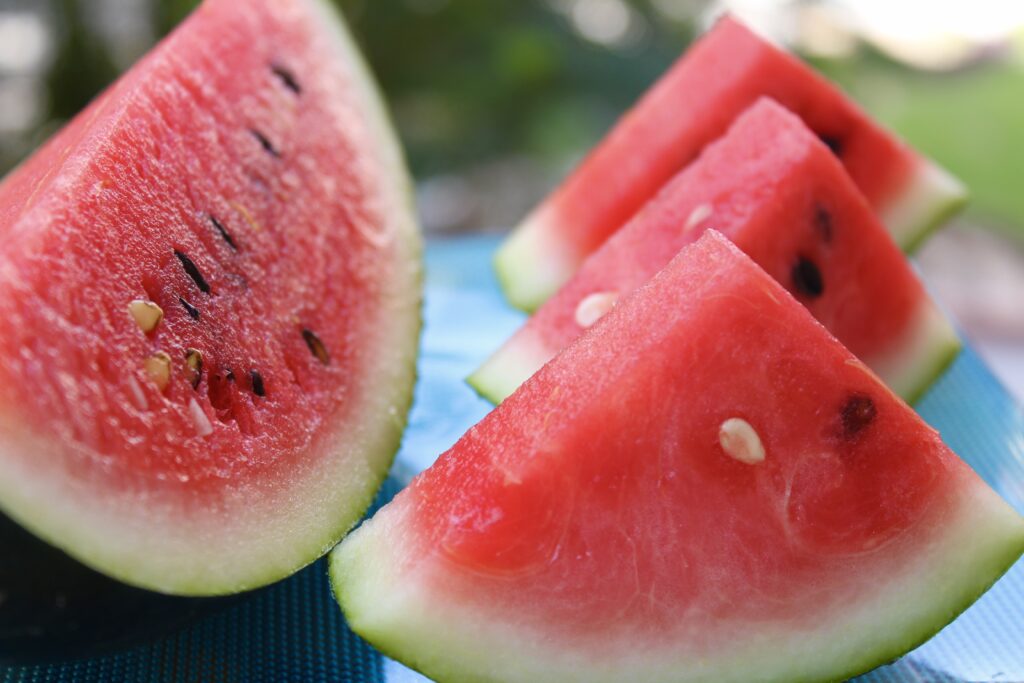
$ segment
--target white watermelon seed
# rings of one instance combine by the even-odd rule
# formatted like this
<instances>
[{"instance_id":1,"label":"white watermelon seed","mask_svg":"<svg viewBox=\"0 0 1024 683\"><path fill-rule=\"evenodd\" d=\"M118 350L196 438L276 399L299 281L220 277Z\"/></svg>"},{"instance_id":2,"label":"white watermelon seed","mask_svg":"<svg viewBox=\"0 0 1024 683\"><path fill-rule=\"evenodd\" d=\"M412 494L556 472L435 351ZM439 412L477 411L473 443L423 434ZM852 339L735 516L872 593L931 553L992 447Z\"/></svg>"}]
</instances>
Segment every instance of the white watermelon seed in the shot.
<instances>
[{"instance_id":1,"label":"white watermelon seed","mask_svg":"<svg viewBox=\"0 0 1024 683\"><path fill-rule=\"evenodd\" d=\"M765 460L765 450L758 434L748 422L740 418L729 418L722 423L719 430L719 443L727 455L741 462L748 464L756 464Z\"/></svg>"},{"instance_id":2,"label":"white watermelon seed","mask_svg":"<svg viewBox=\"0 0 1024 683\"><path fill-rule=\"evenodd\" d=\"M136 379L132 374L129 374L127 379L129 388L137 407L141 410L146 410L149 406L142 388Z\"/></svg>"},{"instance_id":3,"label":"white watermelon seed","mask_svg":"<svg viewBox=\"0 0 1024 683\"><path fill-rule=\"evenodd\" d=\"M708 218L712 215L712 206L707 203L703 203L694 208L687 220L684 226L684 232L688 232L696 228Z\"/></svg>"},{"instance_id":4,"label":"white watermelon seed","mask_svg":"<svg viewBox=\"0 0 1024 683\"><path fill-rule=\"evenodd\" d=\"M135 299L128 305L129 312L139 327L144 333L148 333L154 330L162 320L164 313L160 306L153 302L147 300Z\"/></svg>"},{"instance_id":5,"label":"white watermelon seed","mask_svg":"<svg viewBox=\"0 0 1024 683\"><path fill-rule=\"evenodd\" d=\"M190 398L188 406L189 414L194 423L199 436L205 437L213 433L213 427L208 417L201 407L194 398Z\"/></svg>"},{"instance_id":6,"label":"white watermelon seed","mask_svg":"<svg viewBox=\"0 0 1024 683\"><path fill-rule=\"evenodd\" d=\"M574 318L577 324L585 329L590 327L613 308L618 297L618 293L612 291L593 293L581 299L575 310Z\"/></svg>"},{"instance_id":7,"label":"white watermelon seed","mask_svg":"<svg viewBox=\"0 0 1024 683\"><path fill-rule=\"evenodd\" d=\"M154 383L161 392L169 385L171 367L171 357L163 351L158 351L144 361L144 368L148 376Z\"/></svg>"}]
</instances>

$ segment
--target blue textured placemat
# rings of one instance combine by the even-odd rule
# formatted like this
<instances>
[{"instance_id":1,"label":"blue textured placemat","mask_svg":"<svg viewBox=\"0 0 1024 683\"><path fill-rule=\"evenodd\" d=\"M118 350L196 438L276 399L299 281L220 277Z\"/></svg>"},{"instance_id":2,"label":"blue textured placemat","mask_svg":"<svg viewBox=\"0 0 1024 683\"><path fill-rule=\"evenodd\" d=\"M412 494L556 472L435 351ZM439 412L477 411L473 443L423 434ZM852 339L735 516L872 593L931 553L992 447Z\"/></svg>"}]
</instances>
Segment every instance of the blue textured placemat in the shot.
<instances>
[{"instance_id":1,"label":"blue textured placemat","mask_svg":"<svg viewBox=\"0 0 1024 683\"><path fill-rule=\"evenodd\" d=\"M0 683L57 681L67 683L130 681L235 682L329 681L368 683L427 680L376 653L347 629L329 590L322 560L290 579L262 591L165 639L121 653L58 665L0 669ZM490 409L461 381L522 322L522 315L505 307L490 271L490 255L496 243L492 237L433 242L427 252L428 270L423 347L416 401L402 450L382 498L392 495L399 483L426 466ZM1024 563L1018 563L988 594L932 640L895 663L858 679L858 683L1024 683ZM1024 415L974 352L968 349L918 406L923 417L940 430L945 440L1018 510L1024 513Z\"/></svg>"}]
</instances>

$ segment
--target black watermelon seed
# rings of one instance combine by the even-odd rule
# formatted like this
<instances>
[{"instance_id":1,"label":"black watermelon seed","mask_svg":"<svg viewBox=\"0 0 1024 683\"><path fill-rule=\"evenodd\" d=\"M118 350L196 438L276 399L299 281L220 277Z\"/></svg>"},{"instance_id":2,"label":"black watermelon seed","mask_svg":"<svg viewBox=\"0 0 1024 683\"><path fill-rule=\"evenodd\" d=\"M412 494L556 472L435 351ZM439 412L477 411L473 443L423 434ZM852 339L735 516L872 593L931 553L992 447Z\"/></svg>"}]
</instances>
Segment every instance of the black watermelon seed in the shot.
<instances>
[{"instance_id":1,"label":"black watermelon seed","mask_svg":"<svg viewBox=\"0 0 1024 683\"><path fill-rule=\"evenodd\" d=\"M234 382L235 380L235 376L232 369L228 369L224 376L226 380L230 382Z\"/></svg>"},{"instance_id":2,"label":"black watermelon seed","mask_svg":"<svg viewBox=\"0 0 1024 683\"><path fill-rule=\"evenodd\" d=\"M825 243L831 243L833 236L833 227L831 214L820 204L815 206L814 224L816 229Z\"/></svg>"},{"instance_id":3,"label":"black watermelon seed","mask_svg":"<svg viewBox=\"0 0 1024 683\"><path fill-rule=\"evenodd\" d=\"M834 155L838 157L842 155L843 150L842 143L838 137L827 135L819 135L819 139L831 150Z\"/></svg>"},{"instance_id":4,"label":"black watermelon seed","mask_svg":"<svg viewBox=\"0 0 1024 683\"><path fill-rule=\"evenodd\" d=\"M261 397L265 396L265 390L263 378L257 370L253 369L250 372L251 383L252 385L252 390L256 395Z\"/></svg>"},{"instance_id":5,"label":"black watermelon seed","mask_svg":"<svg viewBox=\"0 0 1024 683\"><path fill-rule=\"evenodd\" d=\"M276 158L280 158L281 155L268 138L259 131L255 129L250 129L250 133L256 138L264 150Z\"/></svg>"},{"instance_id":6,"label":"black watermelon seed","mask_svg":"<svg viewBox=\"0 0 1024 683\"><path fill-rule=\"evenodd\" d=\"M820 297L824 290L824 284L821 272L815 263L806 257L801 256L793 267L791 274L794 285L798 292L809 297L814 298Z\"/></svg>"},{"instance_id":7,"label":"black watermelon seed","mask_svg":"<svg viewBox=\"0 0 1024 683\"><path fill-rule=\"evenodd\" d=\"M287 88L297 94L301 94L301 87L290 70L287 69L279 64L271 64L270 68L273 74L278 77Z\"/></svg>"},{"instance_id":8,"label":"black watermelon seed","mask_svg":"<svg viewBox=\"0 0 1024 683\"><path fill-rule=\"evenodd\" d=\"M212 224L217 230L226 243L234 250L238 250L237 244L225 227L217 218L212 215L209 215L209 219Z\"/></svg>"},{"instance_id":9,"label":"black watermelon seed","mask_svg":"<svg viewBox=\"0 0 1024 683\"><path fill-rule=\"evenodd\" d=\"M325 347L322 342L316 334L307 328L302 329L302 335L310 351L323 365L329 365L329 355Z\"/></svg>"},{"instance_id":10,"label":"black watermelon seed","mask_svg":"<svg viewBox=\"0 0 1024 683\"><path fill-rule=\"evenodd\" d=\"M844 404L840 412L843 428L843 436L848 439L852 438L869 426L877 416L877 410L871 398L867 395L858 393L850 396Z\"/></svg>"},{"instance_id":11,"label":"black watermelon seed","mask_svg":"<svg viewBox=\"0 0 1024 683\"><path fill-rule=\"evenodd\" d=\"M209 293L211 288L193 261L185 254L176 249L174 253L181 263L185 271L203 293Z\"/></svg>"},{"instance_id":12,"label":"black watermelon seed","mask_svg":"<svg viewBox=\"0 0 1024 683\"><path fill-rule=\"evenodd\" d=\"M200 320L200 311L194 306L183 298L178 296L178 300L185 309L190 317L194 320Z\"/></svg>"}]
</instances>

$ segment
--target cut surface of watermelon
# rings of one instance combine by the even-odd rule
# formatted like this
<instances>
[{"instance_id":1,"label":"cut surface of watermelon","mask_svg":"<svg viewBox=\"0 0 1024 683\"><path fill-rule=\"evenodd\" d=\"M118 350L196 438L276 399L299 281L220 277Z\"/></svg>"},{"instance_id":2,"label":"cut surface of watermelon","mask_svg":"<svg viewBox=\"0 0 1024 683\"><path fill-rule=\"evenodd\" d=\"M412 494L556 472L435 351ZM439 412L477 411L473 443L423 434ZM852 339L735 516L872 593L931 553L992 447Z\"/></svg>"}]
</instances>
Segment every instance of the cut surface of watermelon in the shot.
<instances>
[{"instance_id":1,"label":"cut surface of watermelon","mask_svg":"<svg viewBox=\"0 0 1024 683\"><path fill-rule=\"evenodd\" d=\"M473 428L434 465L330 554L332 583L351 627L381 650L439 680L538 681L802 681L842 679L894 658L929 637L978 597L1024 551L1024 521L939 439L938 435L810 317L790 295L726 240L712 232L682 251L656 278L630 296Z\"/></svg>"},{"instance_id":2,"label":"cut surface of watermelon","mask_svg":"<svg viewBox=\"0 0 1024 683\"><path fill-rule=\"evenodd\" d=\"M326 552L360 518L384 477L399 442L411 399L419 325L421 248L401 153L374 86L339 16L320 0L207 0L179 28L0 185L0 358L0 510L84 563L131 584L172 593L213 594L243 590L282 578Z\"/></svg>"},{"instance_id":3,"label":"cut surface of watermelon","mask_svg":"<svg viewBox=\"0 0 1024 683\"><path fill-rule=\"evenodd\" d=\"M874 370L897 393L909 401L917 399L954 358L961 345L951 324L930 297L900 251L828 148L799 119L770 99L760 99L738 118L725 136L706 148L699 159L680 173L625 226L588 257L570 281L551 298L468 380L482 395L497 403L581 333L618 299L653 277L679 249L710 229L721 231L805 305L845 346Z\"/></svg>"},{"instance_id":4,"label":"cut surface of watermelon","mask_svg":"<svg viewBox=\"0 0 1024 683\"><path fill-rule=\"evenodd\" d=\"M725 132L733 119L761 96L770 96L801 117L833 150L899 244L910 252L938 225L963 205L967 193L957 180L873 122L839 90L794 57L765 42L728 15L722 19L675 64L618 123L562 185L546 198L508 238L496 255L495 267L509 303L528 312L536 309L571 277L582 261L641 208L673 175L697 158L702 148Z\"/></svg>"}]
</instances>

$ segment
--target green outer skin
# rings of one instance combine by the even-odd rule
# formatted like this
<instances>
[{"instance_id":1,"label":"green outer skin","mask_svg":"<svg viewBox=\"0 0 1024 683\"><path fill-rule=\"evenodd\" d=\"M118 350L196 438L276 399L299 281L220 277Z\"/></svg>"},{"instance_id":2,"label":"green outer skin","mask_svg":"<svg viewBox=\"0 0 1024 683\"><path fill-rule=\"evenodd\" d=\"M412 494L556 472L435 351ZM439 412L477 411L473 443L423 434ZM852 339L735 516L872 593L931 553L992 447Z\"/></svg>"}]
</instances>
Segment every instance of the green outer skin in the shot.
<instances>
[{"instance_id":1,"label":"green outer skin","mask_svg":"<svg viewBox=\"0 0 1024 683\"><path fill-rule=\"evenodd\" d=\"M0 478L0 511L42 539L86 565L124 583L163 593L192 596L215 596L243 592L276 582L311 564L330 550L358 523L372 503L389 470L400 445L413 399L420 332L422 328L423 246L415 213L411 179L406 168L402 150L377 86L342 17L327 0L305 0L320 20L318 24L336 32L338 48L353 69L357 84L363 88L363 105L375 128L385 164L393 175L390 180L403 200L401 205L392 207L392 214L405 233L396 234L408 266L414 266L415 278L409 283L416 291L413 318L393 325L411 330L406 342L404 375L409 379L391 387L392 394L386 403L395 409L391 414L384 412L377 418L378 433L372 444L362 452L359 462L380 461L358 496L341 501L335 513L337 523L313 538L304 539L299 561L280 566L265 561L249 567L243 562L232 563L238 575L210 573L200 578L184 576L159 566L150 558L135 551L133 562L99 551L77 536L59 516L50 513L50 506L37 507L30 494L24 501L18 487L6 491ZM12 433L17 427L4 421L0 434ZM293 497L303 494L303 486L288 492ZM44 445L28 437L21 445ZM276 553L272 548L264 552L265 557ZM315 480L302 483L307 489ZM8 444L0 442L0 449Z\"/></svg>"},{"instance_id":2,"label":"green outer skin","mask_svg":"<svg viewBox=\"0 0 1024 683\"><path fill-rule=\"evenodd\" d=\"M950 367L959 355L962 349L962 343L958 336L951 339L944 339L943 345L937 345L931 369L927 376L927 381L922 383L916 390L908 394L904 399L909 405L914 405L926 395L935 381L943 375Z\"/></svg>"},{"instance_id":3,"label":"green outer skin","mask_svg":"<svg viewBox=\"0 0 1024 683\"><path fill-rule=\"evenodd\" d=\"M914 229L902 230L899 225L894 223L889 214L891 206L881 211L880 216L891 232L895 240L907 254L912 254L951 218L965 207L969 199L968 191L955 177L930 160L923 158L922 165L910 182L900 209L919 218L914 223Z\"/></svg>"},{"instance_id":4,"label":"green outer skin","mask_svg":"<svg viewBox=\"0 0 1024 683\"><path fill-rule=\"evenodd\" d=\"M558 218L548 206L545 211L538 211L516 227L499 247L494 258L494 269L501 289L510 305L527 313L533 313L570 278L583 259L557 255L564 246L558 243L560 233ZM877 213L905 253L912 254L941 226L964 207L968 200L968 192L959 181L928 159L922 158L919 170L910 180L904 194ZM886 219L894 207L900 214L914 216L913 229L907 229ZM551 272L544 280L537 276L538 269ZM546 258L554 264L546 268L537 268Z\"/></svg>"},{"instance_id":5,"label":"green outer skin","mask_svg":"<svg viewBox=\"0 0 1024 683\"><path fill-rule=\"evenodd\" d=\"M551 245L545 243L546 239L557 234L557 224L551 224L539 217L535 219L529 218L514 229L498 248L493 259L493 267L501 289L510 305L524 312L533 313L569 279L579 264L568 265L564 268L557 264L549 270L553 274L548 283L539 280L536 274L538 261L545 257L552 258ZM528 273L533 277L522 277L522 273Z\"/></svg>"},{"instance_id":6,"label":"green outer skin","mask_svg":"<svg viewBox=\"0 0 1024 683\"><path fill-rule=\"evenodd\" d=\"M969 196L965 191L962 195L948 197L948 201L942 204L937 204L935 210L916 232L912 233L900 246L909 255L914 254L928 239L951 219L962 211L969 201Z\"/></svg>"},{"instance_id":7,"label":"green outer skin","mask_svg":"<svg viewBox=\"0 0 1024 683\"><path fill-rule=\"evenodd\" d=\"M490 374L483 372L484 367L483 366L465 379L466 383L472 388L477 395L490 403L496 406L502 402L514 390L514 386L510 392L508 386L501 382L492 378Z\"/></svg>"},{"instance_id":8,"label":"green outer skin","mask_svg":"<svg viewBox=\"0 0 1024 683\"><path fill-rule=\"evenodd\" d=\"M501 682L560 683L568 681L563 662L561 671L556 667L538 674L538 667L526 665L519 672L513 667L487 674L460 667L459 646L465 646L467 660L480 652L480 641L447 643L448 647L438 648L435 640L402 644L403 630L397 626L376 629L361 622L362 613L353 605L353 587L376 587L381 608L390 608L389 600L399 603L399 620L404 616L414 620L426 614L434 615L429 602L416 604L400 600L415 592L410 579L401 575L385 576L397 563L392 557L374 557L380 548L388 555L400 544L402 518L386 520L393 528L383 530L384 538L367 538L372 532L362 526L332 552L329 559L329 573L333 592L351 628L386 655L441 683L497 683ZM701 677L692 680L745 683L753 680L783 683L813 683L823 681L844 681L892 661L927 641L967 609L1005 573L1024 552L1024 520L979 479L976 485L984 499L966 501L960 505L993 507L983 517L958 533L969 536L945 551L953 553L977 541L977 533L984 528L994 538L1001 534L1000 549L987 548L985 565L975 565L965 578L955 560L949 563L962 576L951 585L933 585L935 599L942 597L947 609L937 611L932 622L921 624L897 638L890 638L884 644L851 657L844 667L825 676L806 673L796 675L792 672L766 673L762 659L755 657L741 678L719 678L711 671L712 678ZM624 672L607 670L599 661L593 661L594 672L572 671L571 681L617 681ZM688 670L679 667L664 681L689 681L676 674ZM437 623L438 633L445 634L448 630L444 621ZM932 557L930 567L945 567L941 560ZM514 635L506 634L497 647L502 648ZM876 627L886 634L887 624L880 620ZM972 576L985 576L984 581L968 583ZM485 656L494 657L503 654L492 649ZM538 658L543 657L543 651L529 653ZM411 644L419 653L405 651ZM458 613L440 618L458 618Z\"/></svg>"}]
</instances>

